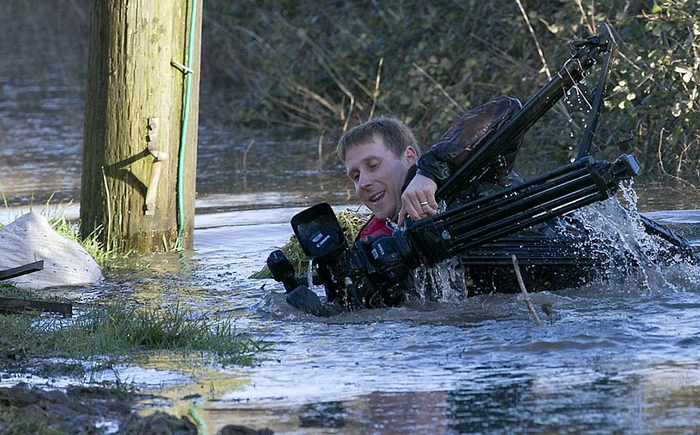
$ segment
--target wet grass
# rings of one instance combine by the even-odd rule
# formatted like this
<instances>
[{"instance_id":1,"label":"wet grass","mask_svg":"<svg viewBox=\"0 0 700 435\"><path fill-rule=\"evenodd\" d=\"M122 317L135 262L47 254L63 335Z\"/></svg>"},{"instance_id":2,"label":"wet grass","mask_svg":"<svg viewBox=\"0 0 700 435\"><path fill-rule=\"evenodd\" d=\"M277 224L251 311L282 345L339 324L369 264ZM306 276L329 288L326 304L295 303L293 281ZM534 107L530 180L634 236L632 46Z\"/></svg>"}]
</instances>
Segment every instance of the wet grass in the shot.
<instances>
[{"instance_id":1,"label":"wet grass","mask_svg":"<svg viewBox=\"0 0 700 435\"><path fill-rule=\"evenodd\" d=\"M37 297L35 293L28 291L20 289L16 287L8 282L4 281L0 281L0 297L18 298L29 299ZM41 298L44 300L50 300L45 298Z\"/></svg>"},{"instance_id":2,"label":"wet grass","mask_svg":"<svg viewBox=\"0 0 700 435\"><path fill-rule=\"evenodd\" d=\"M77 314L71 318L65 318L50 314L28 313L0 315L0 360L7 363L24 364L33 359L65 358L79 360L109 359L127 362L152 352L171 352L186 356L194 354L212 359L224 364L250 364L256 359L256 355L267 348L265 342L238 331L231 319L217 319L212 315L185 310L178 305L159 308L141 308L120 300L104 305L91 305L77 309Z\"/></svg>"},{"instance_id":3,"label":"wet grass","mask_svg":"<svg viewBox=\"0 0 700 435\"><path fill-rule=\"evenodd\" d=\"M185 309L178 305L145 308L134 303L120 300L107 303L79 304L74 307L75 317L63 318L54 314L28 313L0 314L0 364L13 371L22 371L31 365L33 373L52 377L58 375L80 377L83 366L80 361L98 361L103 368L117 362L128 362L145 358L152 353L168 352L184 358L195 355L204 361L217 361L223 364L251 364L259 353L267 348L267 344L244 333L236 330L233 320L219 318L212 314ZM114 269L116 263L132 269L134 263L126 261L128 255L106 250L99 241L98 234L80 240L78 223L67 220L61 208L52 206L48 200L39 213L46 216L52 228L58 233L82 245L102 268ZM40 295L19 289L6 282L0 282L0 297L53 301L64 301L59 298ZM69 363L53 363L50 358L67 358Z\"/></svg>"},{"instance_id":4,"label":"wet grass","mask_svg":"<svg viewBox=\"0 0 700 435\"><path fill-rule=\"evenodd\" d=\"M92 257L102 269L107 268L114 268L116 264L122 264L117 260L124 260L128 257L128 253L124 254L116 252L115 250L107 249L100 240L99 235L99 231L94 232L86 238L80 238L80 231L79 222L70 222L61 215L48 218L49 223L54 231L63 236L80 244Z\"/></svg>"},{"instance_id":5,"label":"wet grass","mask_svg":"<svg viewBox=\"0 0 700 435\"><path fill-rule=\"evenodd\" d=\"M184 361L188 370L195 370L198 365L252 364L267 347L267 343L236 330L232 320L183 309L178 305L150 309L122 300L101 304L80 304L75 307L75 316L67 318L54 314L30 312L0 314L0 366L5 373L26 373L48 379L67 377L88 382L91 386L72 386L64 393L19 385L0 398L0 435L27 433L42 435L82 433L102 433L96 423L103 420L118 421L125 433L138 433L126 427L134 420L131 408L137 399L145 397L132 381L120 379L117 364L139 364L155 356L172 361L174 371L178 361ZM0 282L0 296L48 300L38 295ZM99 373L114 372L115 381L97 381ZM146 429L140 433L154 433ZM38 402L30 399L36 395Z\"/></svg>"}]
</instances>

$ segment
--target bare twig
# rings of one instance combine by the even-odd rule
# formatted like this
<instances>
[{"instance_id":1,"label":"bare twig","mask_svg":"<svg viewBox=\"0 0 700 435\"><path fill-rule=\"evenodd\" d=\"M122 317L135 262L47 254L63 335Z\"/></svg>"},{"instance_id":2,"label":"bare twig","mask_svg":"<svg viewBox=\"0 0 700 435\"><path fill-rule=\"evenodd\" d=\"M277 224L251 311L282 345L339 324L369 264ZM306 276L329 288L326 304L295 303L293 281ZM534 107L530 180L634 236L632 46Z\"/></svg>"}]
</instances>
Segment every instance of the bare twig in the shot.
<instances>
[{"instance_id":1,"label":"bare twig","mask_svg":"<svg viewBox=\"0 0 700 435\"><path fill-rule=\"evenodd\" d=\"M524 300L537 325L543 325L538 315L533 306L521 275L521 273L516 255L511 253L511 258L519 285L524 297Z\"/></svg>"},{"instance_id":2,"label":"bare twig","mask_svg":"<svg viewBox=\"0 0 700 435\"><path fill-rule=\"evenodd\" d=\"M470 37L475 39L490 49L506 61L520 68L526 68L534 74L538 72L535 68L533 68L526 64L516 59L500 48L484 38L473 32L470 35Z\"/></svg>"},{"instance_id":3,"label":"bare twig","mask_svg":"<svg viewBox=\"0 0 700 435\"><path fill-rule=\"evenodd\" d=\"M313 91L307 87L301 85L291 80L289 87L295 91L303 96L306 96L316 101L330 111L337 115L341 111L335 104L330 102L317 93Z\"/></svg>"},{"instance_id":4,"label":"bare twig","mask_svg":"<svg viewBox=\"0 0 700 435\"><path fill-rule=\"evenodd\" d=\"M272 51L273 49L272 45L268 43L265 39L250 29L244 27L236 24L233 28L247 35L258 42L262 44L267 51ZM208 15L206 21L219 31L232 38L238 38L238 36L232 32L225 26L220 23L215 17Z\"/></svg>"},{"instance_id":5,"label":"bare twig","mask_svg":"<svg viewBox=\"0 0 700 435\"><path fill-rule=\"evenodd\" d=\"M694 141L690 141L685 143L685 145L680 153L678 157L678 161L676 171L676 176L678 176L681 174L681 170L683 165L685 161L684 156L689 149L694 145Z\"/></svg>"},{"instance_id":6,"label":"bare twig","mask_svg":"<svg viewBox=\"0 0 700 435\"><path fill-rule=\"evenodd\" d=\"M247 155L253 145L254 145L255 141L256 140L252 139L247 146L243 154L242 161L243 170L247 172Z\"/></svg>"},{"instance_id":7,"label":"bare twig","mask_svg":"<svg viewBox=\"0 0 700 435\"><path fill-rule=\"evenodd\" d=\"M522 4L521 0L515 0L518 6L535 43L539 56L543 65L543 68L548 79L548 80L552 80L552 75L541 47L538 39L535 33L528 16ZM571 116L563 102L564 101L560 101L555 105L566 119L570 119Z\"/></svg>"},{"instance_id":8,"label":"bare twig","mask_svg":"<svg viewBox=\"0 0 700 435\"><path fill-rule=\"evenodd\" d=\"M515 0L518 6L535 43L538 53L543 64L544 70L549 80L551 80L552 76L547 63L546 59L542 50L538 39L531 24L528 16L520 0Z\"/></svg>"},{"instance_id":9,"label":"bare twig","mask_svg":"<svg viewBox=\"0 0 700 435\"><path fill-rule=\"evenodd\" d=\"M695 190L700 190L700 185L696 185L685 179L671 174L663 174L666 176L674 180L675 181L680 183ZM687 190L685 189L681 190L675 189L676 191L687 194ZM700 179L700 170L697 170L698 179ZM669 187L673 190L675 188L671 187Z\"/></svg>"},{"instance_id":10,"label":"bare twig","mask_svg":"<svg viewBox=\"0 0 700 435\"><path fill-rule=\"evenodd\" d=\"M298 28L289 23L281 14L277 14L276 19L286 27L294 31L296 35L313 48L313 52L322 67L337 86L350 100L350 104L347 116L344 118L341 111L341 119L344 123L343 132L347 130L350 118L355 105L355 97L346 85L339 78L330 62L328 61L326 53L315 41L304 34L298 32Z\"/></svg>"},{"instance_id":11,"label":"bare twig","mask_svg":"<svg viewBox=\"0 0 700 435\"><path fill-rule=\"evenodd\" d=\"M595 19L594 14L591 18L592 24L589 20L583 8L583 6L581 0L574 0L580 11L582 15L582 17L588 28L590 35L594 35L595 33Z\"/></svg>"},{"instance_id":12,"label":"bare twig","mask_svg":"<svg viewBox=\"0 0 700 435\"><path fill-rule=\"evenodd\" d=\"M661 170L664 174L667 174L667 170L666 172L663 161L662 148L663 142L663 138L665 127L662 127L662 128L659 134L659 142L657 152L657 159L659 163Z\"/></svg>"},{"instance_id":13,"label":"bare twig","mask_svg":"<svg viewBox=\"0 0 700 435\"><path fill-rule=\"evenodd\" d=\"M381 71L383 63L383 58L380 58L377 70L377 73L375 81L375 86L374 91L372 95L372 104L368 120L372 119L375 110L376 104L379 94L380 83L381 77Z\"/></svg>"},{"instance_id":14,"label":"bare twig","mask_svg":"<svg viewBox=\"0 0 700 435\"><path fill-rule=\"evenodd\" d=\"M323 159L323 139L325 131L322 131L319 137L318 146L318 159L319 161Z\"/></svg>"},{"instance_id":15,"label":"bare twig","mask_svg":"<svg viewBox=\"0 0 700 435\"><path fill-rule=\"evenodd\" d=\"M622 50L619 50L615 53L631 65L634 69L638 71L642 71L642 68L639 66L632 60L627 56L625 54ZM654 81L654 78L650 76L650 77L647 78L653 81Z\"/></svg>"},{"instance_id":16,"label":"bare twig","mask_svg":"<svg viewBox=\"0 0 700 435\"><path fill-rule=\"evenodd\" d=\"M592 109L592 104L588 100L584 92L580 90L579 84L573 77L567 67L563 69L566 71L567 75L573 84L573 87L581 97L588 107L590 109Z\"/></svg>"},{"instance_id":17,"label":"bare twig","mask_svg":"<svg viewBox=\"0 0 700 435\"><path fill-rule=\"evenodd\" d=\"M355 99L353 94L348 91L339 81L337 84L350 99L350 104L347 116L346 116L343 128L342 133L346 132L348 128L352 113L355 103Z\"/></svg>"}]
</instances>

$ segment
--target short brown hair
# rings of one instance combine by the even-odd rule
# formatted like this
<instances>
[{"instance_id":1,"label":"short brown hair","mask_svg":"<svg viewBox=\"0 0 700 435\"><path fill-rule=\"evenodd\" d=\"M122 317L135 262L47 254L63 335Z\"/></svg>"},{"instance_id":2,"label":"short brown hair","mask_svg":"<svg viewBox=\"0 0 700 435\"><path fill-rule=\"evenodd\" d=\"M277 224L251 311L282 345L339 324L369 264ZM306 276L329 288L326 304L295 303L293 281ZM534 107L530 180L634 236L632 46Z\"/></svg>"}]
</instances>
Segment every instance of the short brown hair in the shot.
<instances>
[{"instance_id":1,"label":"short brown hair","mask_svg":"<svg viewBox=\"0 0 700 435\"><path fill-rule=\"evenodd\" d=\"M370 142L376 134L382 137L388 150L398 157L405 151L408 146L412 146L416 150L416 154L420 154L417 142L411 130L402 122L394 118L386 117L375 117L375 118L355 126L344 134L338 142L337 151L341 160L345 161L347 150L355 146L364 144Z\"/></svg>"}]
</instances>

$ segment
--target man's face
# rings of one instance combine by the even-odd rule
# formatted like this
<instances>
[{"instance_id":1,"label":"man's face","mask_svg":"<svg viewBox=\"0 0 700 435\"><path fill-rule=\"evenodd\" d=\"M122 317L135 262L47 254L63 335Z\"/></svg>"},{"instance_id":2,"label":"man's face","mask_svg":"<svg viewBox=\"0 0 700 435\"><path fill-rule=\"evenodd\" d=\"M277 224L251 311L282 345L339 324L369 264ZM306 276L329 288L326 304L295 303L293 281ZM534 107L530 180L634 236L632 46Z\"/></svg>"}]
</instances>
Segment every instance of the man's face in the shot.
<instances>
[{"instance_id":1,"label":"man's face","mask_svg":"<svg viewBox=\"0 0 700 435\"><path fill-rule=\"evenodd\" d=\"M346 171L349 177L354 183L356 192L361 201L381 220L388 218L396 221L401 205L400 196L405 179L409 170L415 163L417 159L415 148L408 146L401 156L396 156L386 147L382 136L375 135L372 140L366 143L354 146L348 149L345 156Z\"/></svg>"}]
</instances>

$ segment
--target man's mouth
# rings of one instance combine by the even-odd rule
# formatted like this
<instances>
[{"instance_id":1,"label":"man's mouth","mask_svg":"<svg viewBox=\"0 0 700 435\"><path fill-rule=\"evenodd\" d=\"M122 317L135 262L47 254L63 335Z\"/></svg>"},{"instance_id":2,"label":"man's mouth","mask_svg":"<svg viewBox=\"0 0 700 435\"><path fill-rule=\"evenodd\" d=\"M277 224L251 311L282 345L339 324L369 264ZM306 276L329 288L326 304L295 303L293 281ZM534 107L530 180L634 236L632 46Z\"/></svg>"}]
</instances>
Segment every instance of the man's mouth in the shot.
<instances>
[{"instance_id":1,"label":"man's mouth","mask_svg":"<svg viewBox=\"0 0 700 435\"><path fill-rule=\"evenodd\" d=\"M382 191L380 192L375 194L369 197L368 200L372 203L376 203L384 196L385 192L386 191Z\"/></svg>"}]
</instances>

